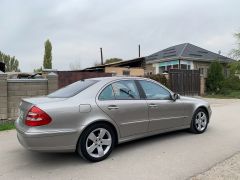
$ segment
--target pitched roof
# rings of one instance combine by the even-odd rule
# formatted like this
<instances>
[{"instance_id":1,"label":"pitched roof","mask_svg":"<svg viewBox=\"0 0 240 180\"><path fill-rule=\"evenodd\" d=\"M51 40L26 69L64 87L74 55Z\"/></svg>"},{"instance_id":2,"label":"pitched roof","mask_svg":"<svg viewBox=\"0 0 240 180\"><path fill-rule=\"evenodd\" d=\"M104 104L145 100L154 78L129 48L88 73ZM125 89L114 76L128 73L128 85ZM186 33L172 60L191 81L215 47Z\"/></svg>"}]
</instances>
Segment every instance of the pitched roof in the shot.
<instances>
[{"instance_id":1,"label":"pitched roof","mask_svg":"<svg viewBox=\"0 0 240 180\"><path fill-rule=\"evenodd\" d=\"M158 62L170 60L175 59L181 59L199 61L203 61L210 62L216 60L218 60L222 62L227 62L225 63L235 61L229 58L218 54L199 47L189 43L184 43L182 44L176 45L162 50L146 57L146 62Z\"/></svg>"},{"instance_id":2,"label":"pitched roof","mask_svg":"<svg viewBox=\"0 0 240 180\"><path fill-rule=\"evenodd\" d=\"M98 65L91 67L86 68L81 71L86 71L99 70L104 69L106 67L110 67L108 66L115 67L142 67L144 62L144 57L138 57L140 58L130 59L132 60L127 60L116 62L100 65Z\"/></svg>"}]
</instances>

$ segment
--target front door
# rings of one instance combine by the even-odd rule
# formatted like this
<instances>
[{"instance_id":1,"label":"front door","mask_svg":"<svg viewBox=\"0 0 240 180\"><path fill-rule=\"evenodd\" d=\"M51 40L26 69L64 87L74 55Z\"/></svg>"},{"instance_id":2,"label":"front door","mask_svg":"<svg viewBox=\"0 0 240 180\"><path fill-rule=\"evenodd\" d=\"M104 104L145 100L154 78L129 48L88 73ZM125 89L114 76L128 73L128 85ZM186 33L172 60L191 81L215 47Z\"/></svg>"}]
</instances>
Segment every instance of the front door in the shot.
<instances>
[{"instance_id":1,"label":"front door","mask_svg":"<svg viewBox=\"0 0 240 180\"><path fill-rule=\"evenodd\" d=\"M112 119L116 122L120 130L121 137L126 137L138 134L147 132L149 120L148 119L148 108L146 100L140 98L138 90L134 81L130 80L123 80L114 82L103 89L98 98L97 103L100 108Z\"/></svg>"},{"instance_id":2,"label":"front door","mask_svg":"<svg viewBox=\"0 0 240 180\"><path fill-rule=\"evenodd\" d=\"M169 129L182 126L185 124L186 119L184 105L181 101L180 98L173 102L170 92L162 86L158 84L151 81L143 80L141 80L137 82L139 82L145 94L149 112L149 126L148 130L150 131L161 130Z\"/></svg>"}]
</instances>

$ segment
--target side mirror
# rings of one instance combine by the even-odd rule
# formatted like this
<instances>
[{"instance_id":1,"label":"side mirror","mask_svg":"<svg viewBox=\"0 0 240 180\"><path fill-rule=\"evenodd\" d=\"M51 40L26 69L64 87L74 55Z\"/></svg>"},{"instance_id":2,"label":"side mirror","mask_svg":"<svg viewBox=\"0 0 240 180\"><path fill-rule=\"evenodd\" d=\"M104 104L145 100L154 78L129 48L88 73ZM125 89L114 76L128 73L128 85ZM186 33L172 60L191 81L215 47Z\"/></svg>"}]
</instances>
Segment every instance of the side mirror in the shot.
<instances>
[{"instance_id":1,"label":"side mirror","mask_svg":"<svg viewBox=\"0 0 240 180\"><path fill-rule=\"evenodd\" d=\"M172 96L173 101L177 101L175 100L180 99L180 95L176 93L175 92Z\"/></svg>"}]
</instances>

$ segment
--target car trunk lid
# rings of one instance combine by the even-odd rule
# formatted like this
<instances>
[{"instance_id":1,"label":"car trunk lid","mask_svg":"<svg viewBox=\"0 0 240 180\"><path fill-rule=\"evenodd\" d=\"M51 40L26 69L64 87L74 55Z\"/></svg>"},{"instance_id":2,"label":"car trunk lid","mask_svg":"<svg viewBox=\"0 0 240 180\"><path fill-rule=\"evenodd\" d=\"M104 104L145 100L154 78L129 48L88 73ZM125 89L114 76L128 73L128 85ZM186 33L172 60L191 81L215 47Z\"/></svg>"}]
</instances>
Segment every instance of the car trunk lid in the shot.
<instances>
[{"instance_id":1,"label":"car trunk lid","mask_svg":"<svg viewBox=\"0 0 240 180\"><path fill-rule=\"evenodd\" d=\"M57 98L41 97L38 97L34 98L30 98L22 99L21 103L20 101L19 110L19 119L22 123L26 117L27 114L31 107L35 105L38 106L40 104L55 102L62 101L66 99L67 98Z\"/></svg>"}]
</instances>

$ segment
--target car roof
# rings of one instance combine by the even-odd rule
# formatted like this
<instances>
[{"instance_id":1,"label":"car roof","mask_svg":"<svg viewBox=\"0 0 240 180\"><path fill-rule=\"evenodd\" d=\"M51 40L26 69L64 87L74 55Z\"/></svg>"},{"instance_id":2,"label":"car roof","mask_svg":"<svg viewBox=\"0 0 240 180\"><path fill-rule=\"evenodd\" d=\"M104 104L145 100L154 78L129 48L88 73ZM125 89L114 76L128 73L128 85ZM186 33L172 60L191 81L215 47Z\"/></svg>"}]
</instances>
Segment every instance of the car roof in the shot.
<instances>
[{"instance_id":1,"label":"car roof","mask_svg":"<svg viewBox=\"0 0 240 180\"><path fill-rule=\"evenodd\" d=\"M129 79L133 80L136 79L148 79L146 78L140 77L126 76L114 76L110 77L104 77L90 78L85 80L94 80L103 81L101 80L110 81L114 80Z\"/></svg>"}]
</instances>

